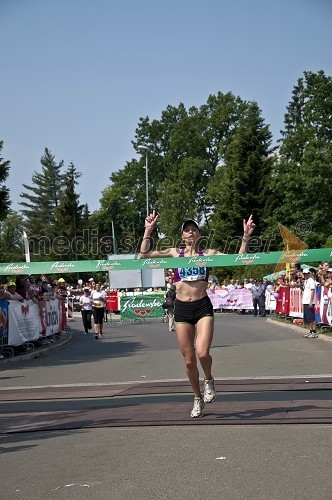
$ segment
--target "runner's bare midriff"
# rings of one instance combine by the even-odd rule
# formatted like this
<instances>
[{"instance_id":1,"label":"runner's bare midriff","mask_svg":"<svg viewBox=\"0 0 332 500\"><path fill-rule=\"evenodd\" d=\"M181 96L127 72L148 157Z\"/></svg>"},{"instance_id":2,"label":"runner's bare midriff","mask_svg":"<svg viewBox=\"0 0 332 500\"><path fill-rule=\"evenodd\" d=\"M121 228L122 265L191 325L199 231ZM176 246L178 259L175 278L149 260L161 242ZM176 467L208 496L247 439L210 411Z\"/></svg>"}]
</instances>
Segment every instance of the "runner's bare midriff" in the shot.
<instances>
[{"instance_id":1,"label":"runner's bare midriff","mask_svg":"<svg viewBox=\"0 0 332 500\"><path fill-rule=\"evenodd\" d=\"M204 279L200 281L180 281L176 283L176 291L177 293L176 298L181 301L185 302L189 302L199 300L203 298L207 295L207 283Z\"/></svg>"}]
</instances>

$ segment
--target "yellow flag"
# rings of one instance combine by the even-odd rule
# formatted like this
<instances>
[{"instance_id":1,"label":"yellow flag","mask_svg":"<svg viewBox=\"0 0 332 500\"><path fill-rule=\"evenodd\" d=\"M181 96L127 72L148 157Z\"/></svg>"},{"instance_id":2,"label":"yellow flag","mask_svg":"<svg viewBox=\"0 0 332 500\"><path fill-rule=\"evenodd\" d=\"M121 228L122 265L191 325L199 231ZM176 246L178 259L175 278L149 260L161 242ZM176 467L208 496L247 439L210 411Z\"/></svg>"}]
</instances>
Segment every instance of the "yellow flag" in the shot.
<instances>
[{"instance_id":1,"label":"yellow flag","mask_svg":"<svg viewBox=\"0 0 332 500\"><path fill-rule=\"evenodd\" d=\"M308 248L308 245L286 228L286 227L279 223L278 225L285 245L285 251L298 250L303 250ZM274 272L277 273L285 269L285 263L278 263L276 267ZM291 264L286 264L286 276L289 277L290 275Z\"/></svg>"}]
</instances>

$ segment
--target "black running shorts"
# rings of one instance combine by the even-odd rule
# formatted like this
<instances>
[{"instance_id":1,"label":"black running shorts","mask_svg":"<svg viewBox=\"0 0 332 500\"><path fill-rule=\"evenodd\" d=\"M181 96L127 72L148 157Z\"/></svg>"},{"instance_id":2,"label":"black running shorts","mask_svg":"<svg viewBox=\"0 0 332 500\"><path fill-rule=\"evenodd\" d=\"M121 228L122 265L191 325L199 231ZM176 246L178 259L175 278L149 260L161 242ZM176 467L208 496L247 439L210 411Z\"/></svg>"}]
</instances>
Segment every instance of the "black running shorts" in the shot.
<instances>
[{"instance_id":1,"label":"black running shorts","mask_svg":"<svg viewBox=\"0 0 332 500\"><path fill-rule=\"evenodd\" d=\"M204 317L214 317L213 307L211 302L208 296L205 297L196 301L184 302L177 299L175 301L175 305L174 318L176 323L188 323L194 325L196 325L199 320Z\"/></svg>"},{"instance_id":2,"label":"black running shorts","mask_svg":"<svg viewBox=\"0 0 332 500\"><path fill-rule=\"evenodd\" d=\"M98 307L100 308L94 307L93 308L93 313L94 323L99 325L103 324L104 318L104 307Z\"/></svg>"}]
</instances>

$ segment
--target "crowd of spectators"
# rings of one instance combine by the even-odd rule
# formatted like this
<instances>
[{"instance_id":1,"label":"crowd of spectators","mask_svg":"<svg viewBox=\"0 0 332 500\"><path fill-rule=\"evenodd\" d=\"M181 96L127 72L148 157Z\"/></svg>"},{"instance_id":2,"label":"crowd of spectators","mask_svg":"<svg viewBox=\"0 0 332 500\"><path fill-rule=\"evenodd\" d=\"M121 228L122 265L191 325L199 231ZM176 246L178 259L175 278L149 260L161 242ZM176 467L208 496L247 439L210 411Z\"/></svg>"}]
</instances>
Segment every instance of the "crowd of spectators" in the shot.
<instances>
[{"instance_id":1,"label":"crowd of spectators","mask_svg":"<svg viewBox=\"0 0 332 500\"><path fill-rule=\"evenodd\" d=\"M64 299L67 297L68 293L65 282L60 279L56 281L50 281L45 277L36 277L32 275L27 276L21 275L16 277L15 281L12 279L4 284L0 284L0 300L15 300L22 301L30 299L37 303L43 300L48 300L57 298Z\"/></svg>"},{"instance_id":2,"label":"crowd of spectators","mask_svg":"<svg viewBox=\"0 0 332 500\"><path fill-rule=\"evenodd\" d=\"M284 274L277 277L273 284L275 293L277 293L281 287L299 288L303 289L304 283L307 278L308 270L312 276L315 280L317 285L325 286L331 288L332 288L332 268L328 262L323 262L316 268L307 266L303 267L299 264L295 264L290 271L290 275L288 276Z\"/></svg>"}]
</instances>

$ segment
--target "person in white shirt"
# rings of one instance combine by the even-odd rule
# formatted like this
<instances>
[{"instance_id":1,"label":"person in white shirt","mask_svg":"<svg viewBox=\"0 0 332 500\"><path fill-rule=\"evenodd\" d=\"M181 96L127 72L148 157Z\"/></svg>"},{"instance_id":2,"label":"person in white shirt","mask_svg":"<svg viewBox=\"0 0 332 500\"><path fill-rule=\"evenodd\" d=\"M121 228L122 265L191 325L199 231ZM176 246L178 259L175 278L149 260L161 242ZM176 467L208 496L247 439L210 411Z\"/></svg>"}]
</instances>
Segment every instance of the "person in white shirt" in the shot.
<instances>
[{"instance_id":1,"label":"person in white shirt","mask_svg":"<svg viewBox=\"0 0 332 500\"><path fill-rule=\"evenodd\" d=\"M228 289L226 290L230 290L238 288L236 287L238 286L234 283L234 279L231 279L229 284L228 284L226 288Z\"/></svg>"},{"instance_id":2,"label":"person in white shirt","mask_svg":"<svg viewBox=\"0 0 332 500\"><path fill-rule=\"evenodd\" d=\"M92 306L89 288L84 288L84 294L80 297L79 302L79 304L81 308L81 312L84 329L84 333L87 334L92 332L92 326L91 322L92 312Z\"/></svg>"},{"instance_id":3,"label":"person in white shirt","mask_svg":"<svg viewBox=\"0 0 332 500\"><path fill-rule=\"evenodd\" d=\"M303 318L304 322L309 324L310 331L303 336L309 338L317 338L318 336L316 329L315 313L316 295L316 281L314 277L314 269L310 268L311 269L304 269L303 272L305 280L304 285L302 298L303 310Z\"/></svg>"},{"instance_id":4,"label":"person in white shirt","mask_svg":"<svg viewBox=\"0 0 332 500\"><path fill-rule=\"evenodd\" d=\"M244 281L244 288L251 290L253 285L252 280L251 278L249 281L246 279Z\"/></svg>"},{"instance_id":5,"label":"person in white shirt","mask_svg":"<svg viewBox=\"0 0 332 500\"><path fill-rule=\"evenodd\" d=\"M90 300L92 304L93 309L94 327L95 339L97 340L103 338L102 329L103 331L104 311L106 303L106 294L103 290L102 292L100 283L97 283L94 291L92 291Z\"/></svg>"}]
</instances>

